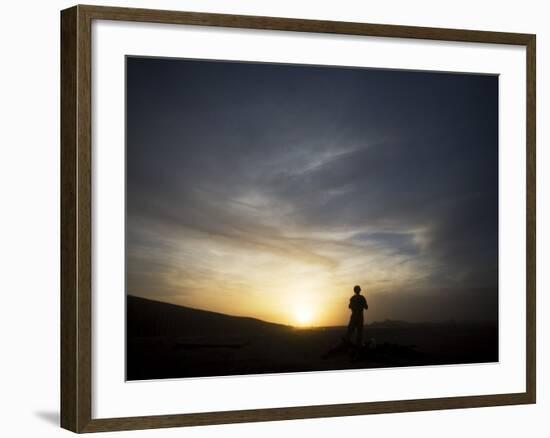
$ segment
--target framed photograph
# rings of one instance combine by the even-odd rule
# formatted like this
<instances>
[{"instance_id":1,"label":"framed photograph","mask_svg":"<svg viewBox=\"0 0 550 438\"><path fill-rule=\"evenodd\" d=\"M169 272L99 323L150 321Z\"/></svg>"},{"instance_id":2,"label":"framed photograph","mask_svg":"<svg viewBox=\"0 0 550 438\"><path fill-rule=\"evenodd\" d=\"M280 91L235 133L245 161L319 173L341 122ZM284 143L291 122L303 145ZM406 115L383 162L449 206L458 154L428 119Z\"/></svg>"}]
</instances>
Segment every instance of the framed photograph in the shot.
<instances>
[{"instance_id":1,"label":"framed photograph","mask_svg":"<svg viewBox=\"0 0 550 438\"><path fill-rule=\"evenodd\" d=\"M535 403L535 35L436 28L88 6L76 6L61 12L61 424L74 433Z\"/></svg>"}]
</instances>

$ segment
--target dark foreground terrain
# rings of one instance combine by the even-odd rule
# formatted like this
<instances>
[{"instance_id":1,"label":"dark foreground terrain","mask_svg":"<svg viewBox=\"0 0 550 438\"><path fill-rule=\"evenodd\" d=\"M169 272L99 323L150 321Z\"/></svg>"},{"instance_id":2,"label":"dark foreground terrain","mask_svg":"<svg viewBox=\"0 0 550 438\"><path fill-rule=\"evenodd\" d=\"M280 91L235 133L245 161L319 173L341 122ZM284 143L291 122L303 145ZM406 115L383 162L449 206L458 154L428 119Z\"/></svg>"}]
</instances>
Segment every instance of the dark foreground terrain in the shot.
<instances>
[{"instance_id":1,"label":"dark foreground terrain","mask_svg":"<svg viewBox=\"0 0 550 438\"><path fill-rule=\"evenodd\" d=\"M301 329L266 322L251 318L237 317L199 310L128 296L127 301L127 380L134 380L291 372L429 365L477 363L498 361L498 325L449 323L439 324L419 324L394 321L366 325L364 331L365 347L358 349L343 342L344 327Z\"/></svg>"}]
</instances>

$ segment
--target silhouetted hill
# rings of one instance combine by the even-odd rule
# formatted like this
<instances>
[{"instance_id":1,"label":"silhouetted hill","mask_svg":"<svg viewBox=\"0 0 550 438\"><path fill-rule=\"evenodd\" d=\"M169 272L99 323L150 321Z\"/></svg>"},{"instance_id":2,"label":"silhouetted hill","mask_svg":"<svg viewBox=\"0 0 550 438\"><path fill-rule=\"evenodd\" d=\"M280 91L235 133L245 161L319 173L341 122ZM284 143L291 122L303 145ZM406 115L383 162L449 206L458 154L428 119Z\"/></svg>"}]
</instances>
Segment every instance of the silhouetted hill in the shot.
<instances>
[{"instance_id":1,"label":"silhouetted hill","mask_svg":"<svg viewBox=\"0 0 550 438\"><path fill-rule=\"evenodd\" d=\"M347 327L317 328L301 330L252 318L226 315L127 295L127 311L126 376L128 380L140 380L170 378L295 372L331 370L467 363L484 363L498 361L498 325L416 323L389 320L374 323L364 328L364 339L369 341L367 346L357 350L342 340Z\"/></svg>"},{"instance_id":2,"label":"silhouetted hill","mask_svg":"<svg viewBox=\"0 0 550 438\"><path fill-rule=\"evenodd\" d=\"M127 295L127 337L132 338L141 337L164 336L176 337L181 336L209 336L213 335L234 336L257 334L268 334L276 332L290 330L288 326L263 321L255 318L234 316L176 305L129 295Z\"/></svg>"}]
</instances>

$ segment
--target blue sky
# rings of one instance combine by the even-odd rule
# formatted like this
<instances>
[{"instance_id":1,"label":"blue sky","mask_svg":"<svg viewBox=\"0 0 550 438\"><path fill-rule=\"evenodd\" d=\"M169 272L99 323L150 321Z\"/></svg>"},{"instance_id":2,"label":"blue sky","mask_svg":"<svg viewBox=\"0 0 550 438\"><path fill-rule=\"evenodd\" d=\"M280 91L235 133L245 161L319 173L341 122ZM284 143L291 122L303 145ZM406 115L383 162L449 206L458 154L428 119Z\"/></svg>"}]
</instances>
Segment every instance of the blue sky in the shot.
<instances>
[{"instance_id":1,"label":"blue sky","mask_svg":"<svg viewBox=\"0 0 550 438\"><path fill-rule=\"evenodd\" d=\"M309 309L312 325L342 324L347 316L346 302L355 284L361 284L370 303L370 319L441 320L496 320L498 309L498 80L497 76L309 66L128 57L127 62L127 293L230 314L239 314L291 324L295 315Z\"/></svg>"}]
</instances>

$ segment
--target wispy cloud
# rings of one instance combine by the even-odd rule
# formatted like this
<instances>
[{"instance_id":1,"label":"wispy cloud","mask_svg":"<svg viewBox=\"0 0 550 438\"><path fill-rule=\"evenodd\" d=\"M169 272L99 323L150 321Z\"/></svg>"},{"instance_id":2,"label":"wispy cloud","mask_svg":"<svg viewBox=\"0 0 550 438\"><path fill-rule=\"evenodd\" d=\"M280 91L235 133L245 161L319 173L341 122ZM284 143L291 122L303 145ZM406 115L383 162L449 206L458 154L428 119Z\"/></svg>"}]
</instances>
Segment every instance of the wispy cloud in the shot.
<instances>
[{"instance_id":1,"label":"wispy cloud","mask_svg":"<svg viewBox=\"0 0 550 438\"><path fill-rule=\"evenodd\" d=\"M128 292L217 310L285 321L285 308L299 297L317 302L326 324L343 321L346 311L344 303L354 283L361 283L378 301L371 314L376 318L433 319L455 312L455 318L494 318L494 312L470 313L466 304L475 295L482 308L496 309L498 280L498 193L497 78L485 76L322 68L129 58L128 63L128 222ZM415 304L412 314L396 301L413 299L427 305Z\"/></svg>"}]
</instances>

